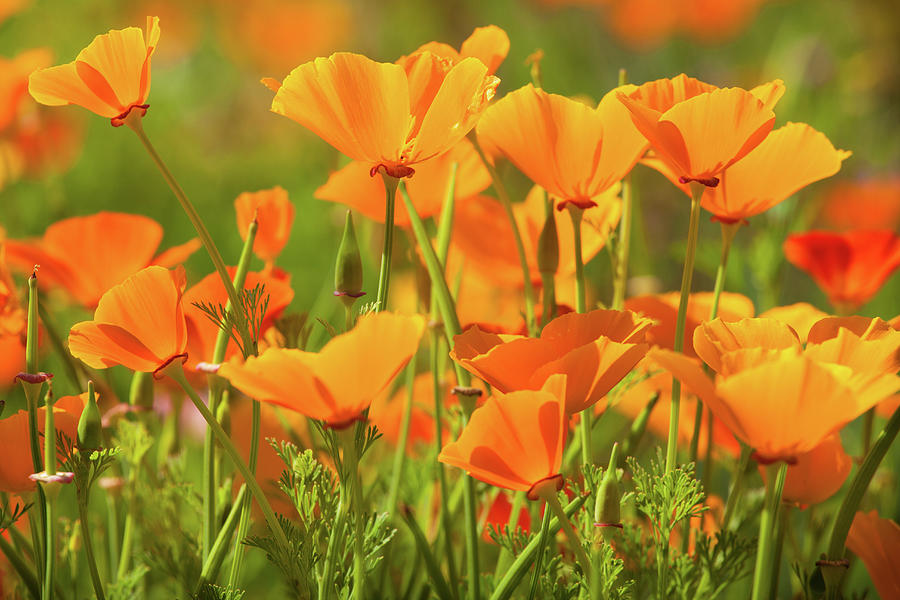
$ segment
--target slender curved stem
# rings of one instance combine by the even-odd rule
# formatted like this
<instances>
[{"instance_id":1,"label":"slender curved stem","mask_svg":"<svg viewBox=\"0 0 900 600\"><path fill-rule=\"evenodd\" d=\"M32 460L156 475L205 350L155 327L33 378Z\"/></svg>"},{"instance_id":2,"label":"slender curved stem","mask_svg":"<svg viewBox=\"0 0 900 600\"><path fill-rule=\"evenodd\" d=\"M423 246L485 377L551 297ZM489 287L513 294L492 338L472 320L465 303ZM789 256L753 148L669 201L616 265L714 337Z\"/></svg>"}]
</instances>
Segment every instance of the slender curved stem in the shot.
<instances>
[{"instance_id":1,"label":"slender curved stem","mask_svg":"<svg viewBox=\"0 0 900 600\"><path fill-rule=\"evenodd\" d=\"M551 510L545 510L542 520L540 535L540 544L535 561L529 596L529 600L534 600L540 577L540 573L542 566L542 561L547 541L550 523Z\"/></svg>"},{"instance_id":2,"label":"slender curved stem","mask_svg":"<svg viewBox=\"0 0 900 600\"><path fill-rule=\"evenodd\" d=\"M87 508L87 497L83 502L79 499L78 504L79 514L85 551L92 583L97 600L105 600L105 595L102 582L97 565L93 546L91 530L88 519Z\"/></svg>"},{"instance_id":3,"label":"slender curved stem","mask_svg":"<svg viewBox=\"0 0 900 600\"><path fill-rule=\"evenodd\" d=\"M343 531L349 508L349 501L345 493L344 486L342 486L336 512L336 516L328 543L323 570L323 574L318 583L318 600L327 600L332 586L337 551L337 547L343 538Z\"/></svg>"},{"instance_id":4,"label":"slender curved stem","mask_svg":"<svg viewBox=\"0 0 900 600\"><path fill-rule=\"evenodd\" d=\"M772 558L775 543L774 534L774 528L787 470L787 463L782 462L767 466L767 474L766 497L760 521L760 529L753 583L752 600L764 600L769 591L773 563Z\"/></svg>"},{"instance_id":5,"label":"slender curved stem","mask_svg":"<svg viewBox=\"0 0 900 600\"><path fill-rule=\"evenodd\" d=\"M622 181L622 211L619 226L619 240L616 246L615 275L613 285L612 309L617 310L624 308L624 303L627 286L628 270L630 255L630 247L633 213L632 209L633 195L633 188L631 180L631 175L629 172Z\"/></svg>"},{"instance_id":6,"label":"slender curved stem","mask_svg":"<svg viewBox=\"0 0 900 600\"><path fill-rule=\"evenodd\" d=\"M749 445L742 444L741 455L735 470L732 474L732 479L723 515L722 525L722 529L728 529L739 500L743 492L743 484L745 475L751 459L752 449Z\"/></svg>"},{"instance_id":7,"label":"slender curved stem","mask_svg":"<svg viewBox=\"0 0 900 600\"><path fill-rule=\"evenodd\" d=\"M582 314L586 312L586 290L582 249L581 224L584 210L570 203L567 208L571 217L573 229L575 265L576 303L576 311ZM581 422L579 427L581 442L582 464L592 464L592 426L591 426L593 406L581 411Z\"/></svg>"},{"instance_id":8,"label":"slender curved stem","mask_svg":"<svg viewBox=\"0 0 900 600\"><path fill-rule=\"evenodd\" d=\"M353 538L354 546L353 561L354 559L352 596L353 600L362 600L365 596L365 584L366 576L363 540L364 531L363 524L363 508L361 484L361 479L359 473L359 456L356 443L355 425L339 431L338 436L341 440L343 448L343 458L346 470L341 482L352 499L352 505L355 513Z\"/></svg>"},{"instance_id":9,"label":"slender curved stem","mask_svg":"<svg viewBox=\"0 0 900 600\"><path fill-rule=\"evenodd\" d=\"M415 360L411 360L407 366L405 382L406 390L404 410L401 422L400 433L395 452L389 489L387 511L392 513L397 506L400 483L402 479L410 430L413 403L414 399Z\"/></svg>"},{"instance_id":10,"label":"slender curved stem","mask_svg":"<svg viewBox=\"0 0 900 600\"><path fill-rule=\"evenodd\" d=\"M571 523L559 501L555 490L550 490L542 495L548 506L560 522L561 526L567 537L577 560L582 569L586 580L591 580L591 564L586 552L577 533Z\"/></svg>"},{"instance_id":11,"label":"slender curved stem","mask_svg":"<svg viewBox=\"0 0 900 600\"><path fill-rule=\"evenodd\" d=\"M242 484L223 526L220 530L212 547L208 558L204 561L199 580L195 589L195 594L199 593L204 585L215 581L223 562L233 535L237 527L242 511L244 500L250 496L246 484ZM236 544L240 544L240 540L236 540Z\"/></svg>"},{"instance_id":12,"label":"slender curved stem","mask_svg":"<svg viewBox=\"0 0 900 600\"><path fill-rule=\"evenodd\" d=\"M386 306L389 289L393 245L394 217L397 191L400 179L382 172L386 195L385 202L386 207L385 218L385 229L375 308L376 312L384 310Z\"/></svg>"}]
</instances>

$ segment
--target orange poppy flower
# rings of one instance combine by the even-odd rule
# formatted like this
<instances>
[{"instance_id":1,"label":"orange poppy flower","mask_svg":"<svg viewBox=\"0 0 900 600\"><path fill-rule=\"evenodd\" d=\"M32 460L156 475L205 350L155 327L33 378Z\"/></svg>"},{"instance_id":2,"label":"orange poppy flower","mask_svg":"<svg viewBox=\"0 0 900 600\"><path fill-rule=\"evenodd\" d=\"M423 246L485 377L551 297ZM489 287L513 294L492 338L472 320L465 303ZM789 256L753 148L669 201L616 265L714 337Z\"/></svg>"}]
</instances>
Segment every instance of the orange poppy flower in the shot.
<instances>
[{"instance_id":1,"label":"orange poppy flower","mask_svg":"<svg viewBox=\"0 0 900 600\"><path fill-rule=\"evenodd\" d=\"M61 174L72 166L80 153L84 127L77 117L62 111L39 110L29 113L26 117L19 120L13 130L11 142L22 161L22 173L29 177L39 179L51 174Z\"/></svg>"},{"instance_id":2,"label":"orange poppy flower","mask_svg":"<svg viewBox=\"0 0 900 600\"><path fill-rule=\"evenodd\" d=\"M380 170L393 177L409 177L414 171L411 166L447 151L469 132L493 95L500 80L487 74L487 67L478 59L471 57L454 64L429 52L422 52L409 57L406 65L379 63L360 55L349 53L338 53L303 64L293 70L282 84L267 78L263 82L276 92L270 110L299 122L350 158L368 163L372 176Z\"/></svg>"},{"instance_id":3,"label":"orange poppy flower","mask_svg":"<svg viewBox=\"0 0 900 600\"><path fill-rule=\"evenodd\" d=\"M486 542L494 544L490 534L492 528L498 532L503 532L505 527L508 527L513 506L510 500L510 494L504 491L499 491L492 502L487 508L486 513L480 521L484 523L484 531L481 538ZM522 505L515 523L515 527L527 533L531 533L531 516L527 506ZM547 509L542 506L542 512Z\"/></svg>"},{"instance_id":4,"label":"orange poppy flower","mask_svg":"<svg viewBox=\"0 0 900 600\"><path fill-rule=\"evenodd\" d=\"M76 104L111 120L111 124L116 127L123 125L125 119L132 110L137 110L142 117L149 106L146 102L150 87L151 56L158 42L160 31L158 17L148 17L146 33L134 26L121 30L111 30L106 34L96 36L92 42L78 54L75 61L66 64L34 71L29 78L29 92L38 103L53 106Z\"/></svg>"},{"instance_id":5,"label":"orange poppy flower","mask_svg":"<svg viewBox=\"0 0 900 600\"><path fill-rule=\"evenodd\" d=\"M900 527L895 521L879 517L876 510L866 513L860 511L856 513L848 534L846 542L847 547L862 560L879 595L884 599L900 597L900 535Z\"/></svg>"},{"instance_id":6,"label":"orange poppy flower","mask_svg":"<svg viewBox=\"0 0 900 600\"><path fill-rule=\"evenodd\" d=\"M714 215L714 219L728 224L740 222L765 211L796 193L799 189L837 173L843 160L851 156L851 152L836 149L824 135L804 123L789 123L769 134L755 149L720 173L718 186L705 188L700 205ZM656 158L643 161L658 170L690 196L690 187L679 182L678 175L663 161Z\"/></svg>"},{"instance_id":7,"label":"orange poppy flower","mask_svg":"<svg viewBox=\"0 0 900 600\"><path fill-rule=\"evenodd\" d=\"M528 338L523 336L489 334L475 326L454 337L454 347L450 354L459 364L501 392L507 393L519 390L538 390L554 374L568 375L564 410L572 415L598 402L633 368L650 348L645 342L646 332L653 322L630 311L596 310L584 314L570 313L554 319L544 327L539 338Z\"/></svg>"},{"instance_id":8,"label":"orange poppy flower","mask_svg":"<svg viewBox=\"0 0 900 600\"><path fill-rule=\"evenodd\" d=\"M582 208L597 206L595 198L623 178L647 148L647 142L635 127L614 94L633 90L635 86L626 86L608 93L595 108L565 97L548 93L529 84L508 94L488 108L476 128L480 142L488 154L505 156L523 173L559 200L558 209L570 202Z\"/></svg>"},{"instance_id":9,"label":"orange poppy flower","mask_svg":"<svg viewBox=\"0 0 900 600\"><path fill-rule=\"evenodd\" d=\"M51 52L45 48L38 48L22 52L12 59L0 58L0 131L6 129L16 118L21 104L27 93L28 77L32 71L43 67L51 62Z\"/></svg>"},{"instance_id":10,"label":"orange poppy flower","mask_svg":"<svg viewBox=\"0 0 900 600\"><path fill-rule=\"evenodd\" d=\"M3 441L4 450L3 459L0 463L0 491L17 494L34 491L37 484L29 479L29 475L34 473L29 441L28 412L23 410L0 420L0 437ZM72 439L76 438L78 421L87 399L87 393L77 396L67 396L58 398L53 405L56 432L63 432ZM39 431L43 433L46 407L40 407L37 422ZM44 444L41 444L41 453L44 449Z\"/></svg>"},{"instance_id":11,"label":"orange poppy flower","mask_svg":"<svg viewBox=\"0 0 900 600\"><path fill-rule=\"evenodd\" d=\"M775 119L771 108L780 96L781 81L776 81L749 92L740 88L717 88L681 74L673 79L656 80L642 85L627 93L617 92L617 97L629 109L635 126L644 135L661 159L665 161L683 183L695 181L711 187L718 185L718 176L723 170L742 158L762 142L772 129Z\"/></svg>"},{"instance_id":12,"label":"orange poppy flower","mask_svg":"<svg viewBox=\"0 0 900 600\"><path fill-rule=\"evenodd\" d=\"M189 358L185 365L188 370L194 369L199 362L212 360L216 341L220 328L194 303L201 303L224 306L229 299L221 279L217 273L211 273L184 293L183 300L188 339L187 350ZM267 273L249 272L243 289L252 289L259 285L264 285L268 303L259 333L261 339L280 316L293 299L294 293L289 283ZM236 345L229 343L226 359L236 355L239 351ZM228 268L229 276L233 278L236 269Z\"/></svg>"},{"instance_id":13,"label":"orange poppy flower","mask_svg":"<svg viewBox=\"0 0 900 600\"><path fill-rule=\"evenodd\" d=\"M94 215L64 219L48 227L41 239L33 241L8 241L9 262L18 269L29 272L35 263L41 265L39 281L47 285L64 287L79 303L88 308L95 307L100 298L109 288L149 265L173 266L186 260L201 245L197 238L154 256L163 235L163 227L148 217L123 213L101 212Z\"/></svg>"},{"instance_id":14,"label":"orange poppy flower","mask_svg":"<svg viewBox=\"0 0 900 600\"><path fill-rule=\"evenodd\" d=\"M810 451L797 456L795 463L788 466L782 495L783 501L798 504L803 508L807 506L822 503L839 491L851 471L853 461L845 451L839 434L832 434ZM766 470L761 465L759 469L764 481L766 480Z\"/></svg>"},{"instance_id":15,"label":"orange poppy flower","mask_svg":"<svg viewBox=\"0 0 900 600\"><path fill-rule=\"evenodd\" d=\"M187 335L185 319L181 302L186 282L184 270L180 266L173 271L157 266L151 266L137 272L109 290L100 298L93 320L77 323L70 331L68 344L71 354L93 368L102 369L120 364L136 372L157 372L176 359L186 360Z\"/></svg>"},{"instance_id":16,"label":"orange poppy flower","mask_svg":"<svg viewBox=\"0 0 900 600\"><path fill-rule=\"evenodd\" d=\"M438 461L464 469L469 475L488 484L516 491L527 491L530 499L535 499L534 488L539 483L556 480L557 490L563 487L563 478L560 474L564 443L568 427L565 403L560 399L566 397L566 377L556 374L546 381L546 385L540 390L526 390L492 395L481 408L476 409L457 440L445 445L438 457Z\"/></svg>"},{"instance_id":17,"label":"orange poppy flower","mask_svg":"<svg viewBox=\"0 0 900 600\"><path fill-rule=\"evenodd\" d=\"M289 238L294 217L294 207L283 188L277 186L271 189L254 192L245 192L239 195L235 201L235 208L238 228L241 238L245 240L250 224L255 217L259 223L253 248L256 255L270 265L274 262L283 249Z\"/></svg>"},{"instance_id":18,"label":"orange poppy flower","mask_svg":"<svg viewBox=\"0 0 900 600\"><path fill-rule=\"evenodd\" d=\"M343 428L364 417L362 413L406 365L414 354L425 327L425 320L420 316L406 316L384 312L368 314L360 318L354 329L331 339L318 354L293 349L269 348L258 357L251 356L242 364L235 360L221 365L217 373L226 378L238 389L259 401L273 403L323 421L332 428Z\"/></svg>"},{"instance_id":19,"label":"orange poppy flower","mask_svg":"<svg viewBox=\"0 0 900 600\"><path fill-rule=\"evenodd\" d=\"M429 42L419 47L413 54L424 52L430 52L437 56L448 59L455 63L470 57L478 58L487 67L489 75L493 75L508 54L510 43L508 36L504 30L494 25L490 25L475 28L472 33L462 44L459 51L445 43L435 42ZM398 64L404 65L410 57L404 56L397 60Z\"/></svg>"},{"instance_id":20,"label":"orange poppy flower","mask_svg":"<svg viewBox=\"0 0 900 600\"><path fill-rule=\"evenodd\" d=\"M823 201L822 216L827 223L835 228L851 230L858 229L877 229L881 228L895 230L900 226L900 175L856 181L842 181L833 186L827 193Z\"/></svg>"},{"instance_id":21,"label":"orange poppy flower","mask_svg":"<svg viewBox=\"0 0 900 600\"><path fill-rule=\"evenodd\" d=\"M26 314L19 302L16 292L16 287L6 265L5 254L5 233L0 227L0 390L7 388L13 384L15 375L24 370L25 360L25 348Z\"/></svg>"},{"instance_id":22,"label":"orange poppy flower","mask_svg":"<svg viewBox=\"0 0 900 600\"><path fill-rule=\"evenodd\" d=\"M853 312L873 298L887 279L900 265L900 236L890 231L857 231L842 233L815 231L788 236L783 247L787 260L810 275L825 293L831 303L838 311Z\"/></svg>"},{"instance_id":23,"label":"orange poppy flower","mask_svg":"<svg viewBox=\"0 0 900 600\"><path fill-rule=\"evenodd\" d=\"M440 213L449 183L453 162L458 164L454 191L456 200L469 198L485 190L491 183L490 175L469 140L464 138L443 154L423 162L416 167L416 176L407 180L405 186L419 216L424 219ZM383 223L385 218L385 190L383 178L370 177L370 165L360 161L355 161L330 175L328 181L313 193L317 199L340 203L376 222ZM398 203L395 209L395 225L406 227L411 223L404 203Z\"/></svg>"},{"instance_id":24,"label":"orange poppy flower","mask_svg":"<svg viewBox=\"0 0 900 600\"><path fill-rule=\"evenodd\" d=\"M772 308L760 314L759 317L764 318L773 319L781 322L791 327L797 333L799 340L806 340L812 326L817 322L829 316L829 315L808 303L795 303L795 304Z\"/></svg>"}]
</instances>

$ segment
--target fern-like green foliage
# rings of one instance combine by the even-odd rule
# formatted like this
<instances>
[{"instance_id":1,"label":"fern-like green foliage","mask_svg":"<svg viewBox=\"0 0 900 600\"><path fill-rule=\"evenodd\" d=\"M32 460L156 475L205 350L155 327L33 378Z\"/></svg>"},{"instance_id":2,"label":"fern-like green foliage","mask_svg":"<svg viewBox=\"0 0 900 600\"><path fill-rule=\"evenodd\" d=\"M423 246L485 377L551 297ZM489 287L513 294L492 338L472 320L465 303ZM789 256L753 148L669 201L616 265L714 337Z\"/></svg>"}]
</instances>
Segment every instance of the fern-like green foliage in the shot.
<instances>
[{"instance_id":1,"label":"fern-like green foliage","mask_svg":"<svg viewBox=\"0 0 900 600\"><path fill-rule=\"evenodd\" d=\"M242 590L229 587L223 587L211 584L205 584L196 594L192 596L192 600L244 600L246 592Z\"/></svg>"},{"instance_id":2,"label":"fern-like green foliage","mask_svg":"<svg viewBox=\"0 0 900 600\"><path fill-rule=\"evenodd\" d=\"M144 565L138 565L123 576L118 578L116 582L106 587L106 594L107 600L141 600L145 597L142 581L150 569Z\"/></svg>"},{"instance_id":3,"label":"fern-like green foliage","mask_svg":"<svg viewBox=\"0 0 900 600\"><path fill-rule=\"evenodd\" d=\"M683 555L676 558L673 565L672 576L678 598L689 600L696 598L702 598L713 600L721 595L729 585L749 575L755 554L755 541L740 537L732 531L720 531L713 537L704 535L701 531L697 531L698 539L695 544L693 556Z\"/></svg>"},{"instance_id":4,"label":"fern-like green foliage","mask_svg":"<svg viewBox=\"0 0 900 600\"><path fill-rule=\"evenodd\" d=\"M255 354L262 329L262 324L268 307L270 296L266 293L264 284L258 283L255 287L242 289L239 294L241 306L234 310L222 304L203 301L192 303L199 309L221 330L225 331L232 338L244 357ZM241 322L246 322L251 338L248 342L253 344L253 348L247 347L238 332Z\"/></svg>"}]
</instances>

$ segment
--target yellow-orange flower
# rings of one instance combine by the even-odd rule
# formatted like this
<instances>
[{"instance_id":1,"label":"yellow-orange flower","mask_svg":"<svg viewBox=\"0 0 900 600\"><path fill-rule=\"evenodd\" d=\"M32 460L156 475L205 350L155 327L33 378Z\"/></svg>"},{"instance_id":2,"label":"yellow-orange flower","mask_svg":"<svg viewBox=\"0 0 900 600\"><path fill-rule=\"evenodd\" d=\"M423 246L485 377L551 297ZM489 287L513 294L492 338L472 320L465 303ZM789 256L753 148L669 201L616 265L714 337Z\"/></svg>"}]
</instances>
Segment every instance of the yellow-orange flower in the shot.
<instances>
[{"instance_id":1,"label":"yellow-orange flower","mask_svg":"<svg viewBox=\"0 0 900 600\"><path fill-rule=\"evenodd\" d=\"M438 56L457 62L469 57L477 58L487 67L489 75L493 75L508 54L510 43L508 36L504 30L494 25L475 28L472 33L462 44L458 51L447 44L439 42L430 42L422 45L413 53L430 52ZM397 64L403 64L409 59L408 55L398 59Z\"/></svg>"},{"instance_id":2,"label":"yellow-orange flower","mask_svg":"<svg viewBox=\"0 0 900 600\"><path fill-rule=\"evenodd\" d=\"M296 67L281 84L269 78L263 82L276 92L270 110L299 122L350 158L368 163L372 175L380 170L393 177L409 177L414 171L411 166L447 151L468 133L494 94L500 80L488 74L487 68L478 58L470 57L456 63L428 52L411 55L404 66L377 62L358 54L338 53Z\"/></svg>"},{"instance_id":3,"label":"yellow-orange flower","mask_svg":"<svg viewBox=\"0 0 900 600\"><path fill-rule=\"evenodd\" d=\"M283 188L277 186L273 188L256 192L245 192L239 195L235 201L235 207L238 229L242 239L246 239L250 223L256 218L258 226L253 248L254 253L268 264L272 264L281 252L289 238L294 218L294 207Z\"/></svg>"},{"instance_id":4,"label":"yellow-orange flower","mask_svg":"<svg viewBox=\"0 0 900 600\"><path fill-rule=\"evenodd\" d=\"M879 517L876 510L866 513L860 511L856 513L847 537L846 546L862 560L879 595L884 599L900 597L900 535L900 526L893 520Z\"/></svg>"},{"instance_id":5,"label":"yellow-orange flower","mask_svg":"<svg viewBox=\"0 0 900 600\"><path fill-rule=\"evenodd\" d=\"M75 61L66 64L35 71L29 78L29 92L38 103L53 106L76 104L104 117L110 118L113 126L120 126L133 109L143 116L149 106L146 101L150 88L151 56L158 42L160 31L158 17L148 17L146 32L136 27L110 31L106 34L96 36L92 42L78 54Z\"/></svg>"}]
</instances>

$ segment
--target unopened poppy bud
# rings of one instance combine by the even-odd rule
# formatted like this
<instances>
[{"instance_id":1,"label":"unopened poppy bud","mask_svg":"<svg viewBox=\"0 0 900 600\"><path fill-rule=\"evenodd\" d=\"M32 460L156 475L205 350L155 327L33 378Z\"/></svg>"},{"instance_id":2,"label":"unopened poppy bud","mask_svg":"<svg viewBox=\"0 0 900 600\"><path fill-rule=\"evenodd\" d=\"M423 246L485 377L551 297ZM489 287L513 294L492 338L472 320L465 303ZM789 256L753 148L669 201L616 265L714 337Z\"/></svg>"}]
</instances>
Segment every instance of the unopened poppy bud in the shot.
<instances>
[{"instance_id":1,"label":"unopened poppy bud","mask_svg":"<svg viewBox=\"0 0 900 600\"><path fill-rule=\"evenodd\" d=\"M616 466L618 462L619 450L618 442L613 447L608 467L598 489L595 505L595 527L599 528L605 540L611 540L616 529L622 527L620 520L620 503L621 499L616 472Z\"/></svg>"},{"instance_id":2,"label":"unopened poppy bud","mask_svg":"<svg viewBox=\"0 0 900 600\"><path fill-rule=\"evenodd\" d=\"M81 450L94 450L102 447L102 421L96 398L93 382L88 382L88 399L83 409L78 423L77 436L78 448Z\"/></svg>"},{"instance_id":3,"label":"unopened poppy bud","mask_svg":"<svg viewBox=\"0 0 900 600\"><path fill-rule=\"evenodd\" d=\"M559 248L558 235L555 220L554 210L549 210L545 222L538 239L538 266L541 273L555 274L557 272L559 263Z\"/></svg>"},{"instance_id":4,"label":"unopened poppy bud","mask_svg":"<svg viewBox=\"0 0 900 600\"><path fill-rule=\"evenodd\" d=\"M335 270L335 288L334 295L346 298L353 299L362 296L363 275L361 258L352 218L352 213L347 211L345 226L338 252Z\"/></svg>"}]
</instances>

